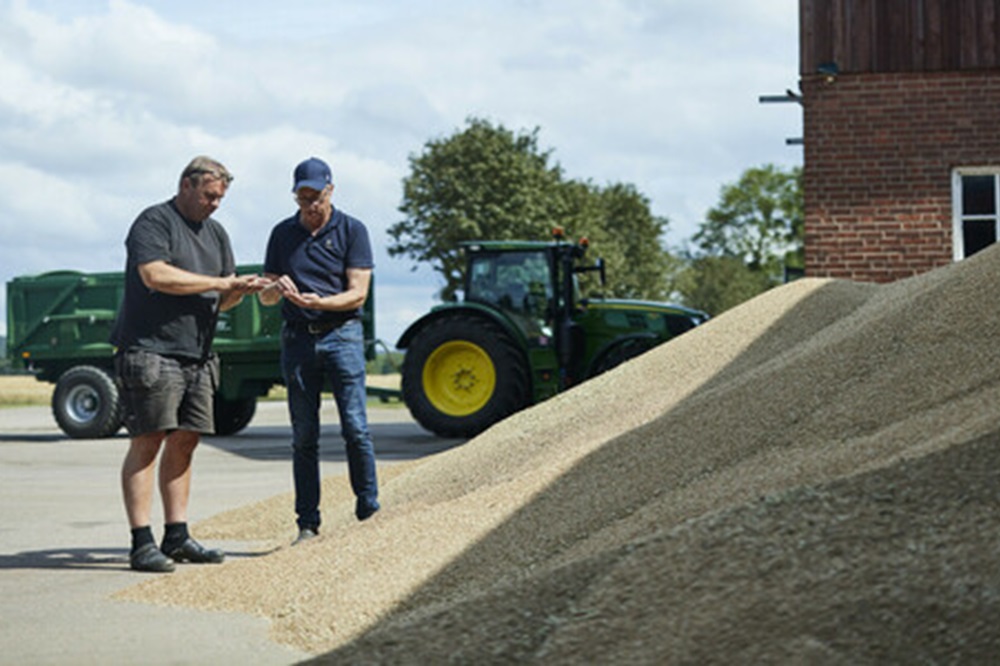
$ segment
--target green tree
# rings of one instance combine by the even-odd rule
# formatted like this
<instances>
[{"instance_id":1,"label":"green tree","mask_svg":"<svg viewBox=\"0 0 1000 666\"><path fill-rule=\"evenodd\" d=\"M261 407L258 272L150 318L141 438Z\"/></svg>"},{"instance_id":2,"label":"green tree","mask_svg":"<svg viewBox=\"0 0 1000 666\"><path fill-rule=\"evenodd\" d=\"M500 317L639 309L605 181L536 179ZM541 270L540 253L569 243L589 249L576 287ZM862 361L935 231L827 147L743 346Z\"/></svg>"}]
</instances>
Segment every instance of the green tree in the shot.
<instances>
[{"instance_id":1,"label":"green tree","mask_svg":"<svg viewBox=\"0 0 1000 666\"><path fill-rule=\"evenodd\" d=\"M593 226L586 231L595 249L605 260L609 277L605 292L611 297L663 300L669 295L667 279L669 256L661 243L669 224L668 219L652 215L649 200L630 184L617 183L593 191L592 198L597 210Z\"/></svg>"},{"instance_id":2,"label":"green tree","mask_svg":"<svg viewBox=\"0 0 1000 666\"><path fill-rule=\"evenodd\" d=\"M751 270L766 272L774 276L781 275L786 265L801 267L803 252L803 205L801 168L795 167L788 171L769 164L745 170L736 184L723 185L719 204L708 211L706 219L692 239L706 255L740 258Z\"/></svg>"},{"instance_id":3,"label":"green tree","mask_svg":"<svg viewBox=\"0 0 1000 666\"><path fill-rule=\"evenodd\" d=\"M715 316L752 298L775 285L763 272L753 270L736 257L715 257L703 256L692 259L677 276L674 285L675 289L681 296L684 303Z\"/></svg>"},{"instance_id":4,"label":"green tree","mask_svg":"<svg viewBox=\"0 0 1000 666\"><path fill-rule=\"evenodd\" d=\"M561 168L549 164L549 153L538 149L538 130L516 133L481 119L470 119L466 129L448 138L428 142L420 155L410 157L411 174L403 182L403 201L399 210L406 218L391 226L388 232L393 241L387 249L391 256L407 256L418 262L426 262L445 279L442 297L449 300L461 285L463 268L460 246L461 241L484 239L542 238L548 232L551 221L561 217L562 197L553 196L561 181Z\"/></svg>"},{"instance_id":5,"label":"green tree","mask_svg":"<svg viewBox=\"0 0 1000 666\"><path fill-rule=\"evenodd\" d=\"M685 304L716 315L783 282L786 268L802 268L804 246L802 180L801 168L797 167L785 171L773 165L747 169L736 183L724 185L721 189L719 204L708 211L706 219L692 238L697 250L689 253L687 265L675 274L672 285Z\"/></svg>"},{"instance_id":6,"label":"green tree","mask_svg":"<svg viewBox=\"0 0 1000 666\"><path fill-rule=\"evenodd\" d=\"M515 132L481 119L469 119L465 129L449 137L428 142L421 154L410 157L411 174L403 181L403 201L398 210L406 217L389 228L391 256L403 256L428 264L445 279L441 297L450 299L461 286L464 266L459 243L470 240L547 239L553 226L562 226L570 238L587 237L591 242L592 256L602 255L608 266L610 295L661 299L666 293L666 262L660 241L668 222L651 214L648 200L631 185L615 183L601 189L591 183L565 179L559 165L550 163L551 152L538 149L538 127L530 132ZM592 276L584 277L587 292L598 291Z\"/></svg>"}]
</instances>

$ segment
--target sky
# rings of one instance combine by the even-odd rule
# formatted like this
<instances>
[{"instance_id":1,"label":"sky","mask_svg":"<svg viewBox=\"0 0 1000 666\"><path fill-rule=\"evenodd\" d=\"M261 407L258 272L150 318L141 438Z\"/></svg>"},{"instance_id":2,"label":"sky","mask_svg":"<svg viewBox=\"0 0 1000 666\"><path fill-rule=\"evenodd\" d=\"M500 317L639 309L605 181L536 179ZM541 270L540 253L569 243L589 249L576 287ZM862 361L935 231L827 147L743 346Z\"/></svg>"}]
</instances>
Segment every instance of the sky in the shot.
<instances>
[{"instance_id":1,"label":"sky","mask_svg":"<svg viewBox=\"0 0 1000 666\"><path fill-rule=\"evenodd\" d=\"M139 211L174 196L180 171L193 156L205 154L224 162L236 178L216 216L229 231L238 263L260 263L271 227L295 211L290 177L296 163L314 155L328 161L335 175L334 205L366 223L375 249L376 334L392 348L405 327L433 306L442 282L433 271L404 257L388 257L388 228L401 219L402 181L427 143L463 131L469 118L481 118L515 131L538 131L538 144L569 178L597 184L629 183L649 199L653 213L669 220L664 247L681 248L696 231L725 184L734 183L745 169L770 163L786 168L802 164L801 147L785 143L802 135L801 109L795 104L760 104L759 96L781 94L798 86L798 0L260 0L0 0L0 281L57 270L121 271L125 262L124 237Z\"/></svg>"}]
</instances>

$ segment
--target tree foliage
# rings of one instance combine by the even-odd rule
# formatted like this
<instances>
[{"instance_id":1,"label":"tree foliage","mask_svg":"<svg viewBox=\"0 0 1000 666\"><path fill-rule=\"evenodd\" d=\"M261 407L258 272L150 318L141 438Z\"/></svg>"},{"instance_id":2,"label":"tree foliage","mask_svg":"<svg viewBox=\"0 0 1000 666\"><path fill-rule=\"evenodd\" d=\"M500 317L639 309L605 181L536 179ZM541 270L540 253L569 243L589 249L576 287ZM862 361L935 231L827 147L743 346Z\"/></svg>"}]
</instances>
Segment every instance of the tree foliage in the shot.
<instances>
[{"instance_id":1,"label":"tree foliage","mask_svg":"<svg viewBox=\"0 0 1000 666\"><path fill-rule=\"evenodd\" d=\"M391 256L403 255L428 264L444 277L446 284L443 294L448 299L460 285L463 267L459 244L463 241L482 239L499 240L542 237L551 219L559 217L559 203L550 195L562 179L559 166L549 166L549 154L538 150L536 130L530 133L515 133L482 120L472 119L465 130L449 138L429 141L420 155L410 157L411 174L403 181L403 201L398 210L406 217L388 229L393 242L388 249Z\"/></svg>"},{"instance_id":2,"label":"tree foliage","mask_svg":"<svg viewBox=\"0 0 1000 666\"><path fill-rule=\"evenodd\" d=\"M668 292L666 277L668 268L668 255L659 240L665 235L668 224L667 219L652 215L649 200L630 184L613 184L598 192L597 199L603 216L599 218L601 232L611 235L600 246L608 249L604 253L611 279L607 288L608 295L623 298L666 299Z\"/></svg>"},{"instance_id":3,"label":"tree foliage","mask_svg":"<svg viewBox=\"0 0 1000 666\"><path fill-rule=\"evenodd\" d=\"M709 210L704 221L692 238L697 250L688 254L688 263L674 278L673 287L687 305L718 314L779 284L785 279L786 269L802 269L804 241L804 211L801 168L796 167L786 171L772 165L746 169L737 182L722 186L718 205Z\"/></svg>"},{"instance_id":4,"label":"tree foliage","mask_svg":"<svg viewBox=\"0 0 1000 666\"><path fill-rule=\"evenodd\" d=\"M692 259L679 274L676 279L675 288L682 295L684 303L713 315L717 315L756 296L774 286L774 282L764 273L752 269L737 257L715 257L703 256Z\"/></svg>"},{"instance_id":5,"label":"tree foliage","mask_svg":"<svg viewBox=\"0 0 1000 666\"><path fill-rule=\"evenodd\" d=\"M770 164L745 170L736 184L723 185L719 204L708 211L705 221L692 239L706 255L739 258L752 270L780 274L787 261L798 258L801 267L804 215L800 167L786 171Z\"/></svg>"},{"instance_id":6,"label":"tree foliage","mask_svg":"<svg viewBox=\"0 0 1000 666\"><path fill-rule=\"evenodd\" d=\"M410 157L410 173L403 181L403 201L399 208L405 218L390 227L389 254L428 264L445 279L441 295L447 300L461 287L464 267L460 243L469 240L547 239L553 226L562 226L570 237L589 237L593 254L603 256L608 266L609 283L605 291L614 296L661 298L666 295L666 256L660 240L669 222L651 214L648 200L631 185L618 183L602 188L591 183L565 179L560 166L550 163L551 152L538 149L538 130L515 132L481 119L469 119L465 128L449 137L428 142L420 154ZM597 290L592 280L584 288Z\"/></svg>"}]
</instances>

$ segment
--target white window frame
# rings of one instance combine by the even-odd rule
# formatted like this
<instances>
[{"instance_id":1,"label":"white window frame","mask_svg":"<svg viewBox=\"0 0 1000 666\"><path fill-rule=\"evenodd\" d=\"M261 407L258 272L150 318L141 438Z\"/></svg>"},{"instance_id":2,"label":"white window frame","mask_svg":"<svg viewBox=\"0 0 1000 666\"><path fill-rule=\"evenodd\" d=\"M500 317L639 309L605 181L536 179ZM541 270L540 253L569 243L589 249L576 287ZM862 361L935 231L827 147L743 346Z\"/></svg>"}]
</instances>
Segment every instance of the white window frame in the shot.
<instances>
[{"instance_id":1,"label":"white window frame","mask_svg":"<svg viewBox=\"0 0 1000 666\"><path fill-rule=\"evenodd\" d=\"M966 220L975 221L984 221L993 220L995 227L996 237L1000 242L1000 166L995 167L963 167L955 168L952 173L953 232L953 257L955 261L960 261L966 257L964 242L964 230L963 225ZM994 176L994 195L996 200L993 215L964 215L962 208L962 177L967 176L982 176L989 175Z\"/></svg>"}]
</instances>

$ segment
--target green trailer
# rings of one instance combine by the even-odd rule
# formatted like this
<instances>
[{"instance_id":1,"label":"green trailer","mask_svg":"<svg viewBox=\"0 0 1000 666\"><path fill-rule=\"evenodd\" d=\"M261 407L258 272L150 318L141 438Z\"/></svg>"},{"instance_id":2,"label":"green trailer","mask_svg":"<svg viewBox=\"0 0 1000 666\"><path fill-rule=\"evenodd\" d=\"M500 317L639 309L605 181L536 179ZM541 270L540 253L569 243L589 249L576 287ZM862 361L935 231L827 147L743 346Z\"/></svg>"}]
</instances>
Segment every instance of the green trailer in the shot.
<instances>
[{"instance_id":1,"label":"green trailer","mask_svg":"<svg viewBox=\"0 0 1000 666\"><path fill-rule=\"evenodd\" d=\"M60 428L72 438L100 438L115 434L122 427L122 410L113 376L113 346L107 341L125 289L122 272L88 273L73 271L56 271L34 276L17 277L7 283L7 352L14 367L32 372L38 380L55 383L51 408ZM229 435L242 429L252 420L258 398L267 394L274 385L283 383L279 366L281 318L279 307L263 307L255 297L246 297L238 306L220 314L213 348L220 358L221 376L215 403L216 434ZM362 314L369 361L375 356L374 319L374 298L371 292ZM239 265L238 274L261 273L261 265ZM384 389L370 389L380 398L394 397L399 393Z\"/></svg>"}]
</instances>

